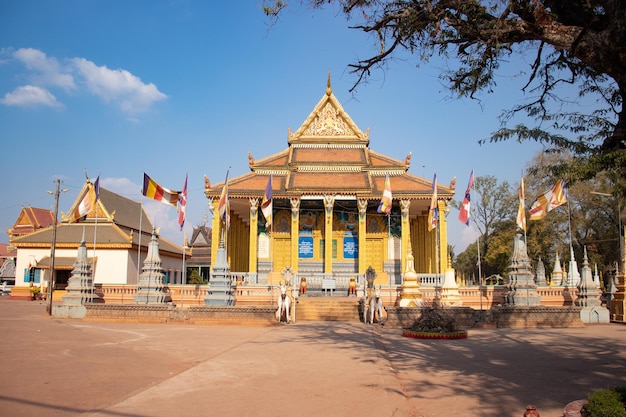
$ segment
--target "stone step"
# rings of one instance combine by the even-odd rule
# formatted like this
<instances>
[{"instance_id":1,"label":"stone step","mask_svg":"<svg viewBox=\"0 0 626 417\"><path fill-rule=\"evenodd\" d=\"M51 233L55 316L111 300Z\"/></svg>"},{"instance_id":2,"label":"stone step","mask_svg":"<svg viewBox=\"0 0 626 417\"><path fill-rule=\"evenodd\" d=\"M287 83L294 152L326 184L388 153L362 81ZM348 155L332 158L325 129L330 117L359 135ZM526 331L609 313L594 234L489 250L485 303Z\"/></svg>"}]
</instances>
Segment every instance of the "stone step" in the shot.
<instances>
[{"instance_id":1,"label":"stone step","mask_svg":"<svg viewBox=\"0 0 626 417\"><path fill-rule=\"evenodd\" d=\"M360 321L359 312L359 300L354 297L317 297L313 298L301 297L298 301L296 308L296 319L300 321L341 321L356 322Z\"/></svg>"}]
</instances>

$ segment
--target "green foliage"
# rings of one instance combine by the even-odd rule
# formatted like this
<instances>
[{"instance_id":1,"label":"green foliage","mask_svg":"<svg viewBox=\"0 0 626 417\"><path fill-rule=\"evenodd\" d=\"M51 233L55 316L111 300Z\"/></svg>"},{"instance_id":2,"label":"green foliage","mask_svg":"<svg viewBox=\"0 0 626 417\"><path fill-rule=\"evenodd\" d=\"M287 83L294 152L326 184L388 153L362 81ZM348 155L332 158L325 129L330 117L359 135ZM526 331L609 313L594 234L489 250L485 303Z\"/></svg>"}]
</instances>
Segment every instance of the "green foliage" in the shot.
<instances>
[{"instance_id":1,"label":"green foliage","mask_svg":"<svg viewBox=\"0 0 626 417\"><path fill-rule=\"evenodd\" d=\"M587 398L588 402L583 407L581 411L582 417L626 417L626 411L625 407L626 401L626 387L621 387L608 390L597 391L591 394Z\"/></svg>"},{"instance_id":2,"label":"green foliage","mask_svg":"<svg viewBox=\"0 0 626 417\"><path fill-rule=\"evenodd\" d=\"M495 177L491 176L476 177L473 191L476 195L472 198L471 215L473 225L477 228L480 234L480 248L474 243L469 246L464 253L459 255L453 264L454 268L459 274L468 278L476 284L478 280L478 253L480 249L481 260L481 273L483 277L495 274L503 274L508 263L512 246L512 240L515 232L514 224L511 220L514 216L517 200L517 191L513 192L507 181L499 183ZM460 207L460 202L453 202L453 206Z\"/></svg>"},{"instance_id":3,"label":"green foliage","mask_svg":"<svg viewBox=\"0 0 626 417\"><path fill-rule=\"evenodd\" d=\"M473 0L456 1L428 0L399 1L391 0L308 0L303 2L314 8L339 6L353 29L361 31L370 39L378 41L370 57L360 59L348 66L357 79L351 91L371 76L373 70L384 70L388 61L408 53L414 55L424 62L437 55L446 60L446 71L441 72L441 77L453 97L467 97L479 99L481 94L495 93L499 77L525 76L520 94L524 99L511 109L502 111L499 128L482 142L495 142L507 140L534 141L544 144L547 152L570 151L575 163L557 163L546 168L553 177L566 176L571 183L593 179L599 172L606 171L614 175L615 195L626 196L626 115L623 108L626 85L626 53L622 47L626 42L626 2L599 0L508 0L503 1ZM264 12L273 22L289 4L289 0L262 0ZM530 63L515 75L507 65L516 58ZM529 120L520 125L519 119Z\"/></svg>"},{"instance_id":4,"label":"green foliage","mask_svg":"<svg viewBox=\"0 0 626 417\"><path fill-rule=\"evenodd\" d=\"M545 218L535 221L527 220L527 252L534 265L541 257L549 275L558 252L563 266L570 260L570 229L571 242L576 258L581 262L584 249L587 249L589 263L593 268L597 264L601 275L607 277L619 258L619 209L626 205L610 192L616 188L613 176L603 170L594 179L568 185L569 203L553 209ZM512 250L513 238L517 229L515 219L517 212L517 185L513 191L506 183L500 185L495 178L487 176L476 178L476 191L478 196L472 200L472 219L480 231L480 249L482 273L483 278L493 274L505 276ZM568 152L560 154L539 154L528 164L528 173L525 177L526 210L528 210L537 197L552 187L557 180L550 174L549 167L561 164L575 164L575 160ZM478 271L478 249L476 243L471 243L466 250L454 259L453 266L459 275L477 283ZM598 196L597 191L606 194Z\"/></svg>"},{"instance_id":5,"label":"green foliage","mask_svg":"<svg viewBox=\"0 0 626 417\"><path fill-rule=\"evenodd\" d=\"M199 285L204 284L204 281L198 270L194 268L195 269L191 270L187 277L187 280L188 284L195 285Z\"/></svg>"}]
</instances>

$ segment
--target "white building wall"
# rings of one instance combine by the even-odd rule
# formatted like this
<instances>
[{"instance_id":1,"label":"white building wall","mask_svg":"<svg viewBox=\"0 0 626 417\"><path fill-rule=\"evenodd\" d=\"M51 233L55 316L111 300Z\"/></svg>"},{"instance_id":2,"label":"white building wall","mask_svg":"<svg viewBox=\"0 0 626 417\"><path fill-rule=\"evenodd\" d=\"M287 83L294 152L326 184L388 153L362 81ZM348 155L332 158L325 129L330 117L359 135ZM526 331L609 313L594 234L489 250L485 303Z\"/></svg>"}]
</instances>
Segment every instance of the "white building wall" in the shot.
<instances>
[{"instance_id":1,"label":"white building wall","mask_svg":"<svg viewBox=\"0 0 626 417\"><path fill-rule=\"evenodd\" d=\"M95 267L94 284L137 284L137 252L117 249L96 249L95 254L97 261ZM51 254L49 249L35 249L21 248L17 250L16 271L16 286L28 286L24 279L24 270L30 266L36 266L39 261ZM180 278L182 269L182 258L161 256L163 270L169 272L170 282ZM77 249L55 249L55 257L77 258ZM49 277L49 270L42 270L42 283L45 288ZM144 249L141 254L140 274L147 253ZM94 256L93 250L88 249L87 254L89 258Z\"/></svg>"},{"instance_id":2,"label":"white building wall","mask_svg":"<svg viewBox=\"0 0 626 417\"><path fill-rule=\"evenodd\" d=\"M31 284L25 282L24 271L26 269L30 266L34 266L42 259L47 256L50 257L50 249L17 249L16 268L16 277L15 286L28 286ZM42 275L42 281L39 285L45 287L47 286L47 282L49 275L47 270Z\"/></svg>"}]
</instances>

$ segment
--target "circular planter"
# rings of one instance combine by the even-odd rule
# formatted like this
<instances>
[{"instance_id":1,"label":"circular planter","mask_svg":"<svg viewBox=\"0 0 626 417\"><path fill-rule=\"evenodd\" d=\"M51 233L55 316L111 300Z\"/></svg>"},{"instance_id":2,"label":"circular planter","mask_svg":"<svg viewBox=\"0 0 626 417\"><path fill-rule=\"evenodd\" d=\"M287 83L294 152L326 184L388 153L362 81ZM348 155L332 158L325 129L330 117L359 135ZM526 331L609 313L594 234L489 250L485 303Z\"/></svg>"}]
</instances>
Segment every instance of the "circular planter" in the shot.
<instances>
[{"instance_id":1,"label":"circular planter","mask_svg":"<svg viewBox=\"0 0 626 417\"><path fill-rule=\"evenodd\" d=\"M420 339L445 339L449 340L458 339L464 339L468 337L468 334L466 330L458 330L460 331L442 333L436 332L429 332L415 331L404 329L402 335L405 337Z\"/></svg>"}]
</instances>

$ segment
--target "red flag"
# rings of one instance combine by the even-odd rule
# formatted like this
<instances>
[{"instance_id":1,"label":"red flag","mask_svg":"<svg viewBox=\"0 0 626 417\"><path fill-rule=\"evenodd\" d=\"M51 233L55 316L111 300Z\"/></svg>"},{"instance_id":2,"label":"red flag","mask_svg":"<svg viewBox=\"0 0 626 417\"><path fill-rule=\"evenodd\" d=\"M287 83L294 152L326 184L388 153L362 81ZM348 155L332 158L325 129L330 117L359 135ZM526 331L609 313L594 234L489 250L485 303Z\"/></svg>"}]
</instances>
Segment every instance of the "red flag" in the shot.
<instances>
[{"instance_id":1,"label":"red flag","mask_svg":"<svg viewBox=\"0 0 626 417\"><path fill-rule=\"evenodd\" d=\"M187 197L187 187L188 175L187 173L186 178L184 184L183 189L180 195L179 204L179 213L178 222L180 226L180 229L182 232L184 225L186 213Z\"/></svg>"},{"instance_id":2,"label":"red flag","mask_svg":"<svg viewBox=\"0 0 626 417\"><path fill-rule=\"evenodd\" d=\"M459 220L463 223L469 226L470 218L470 205L471 197L470 199L471 189L474 183L474 170L472 170L471 173L468 185L462 205L460 211L459 216Z\"/></svg>"}]
</instances>

